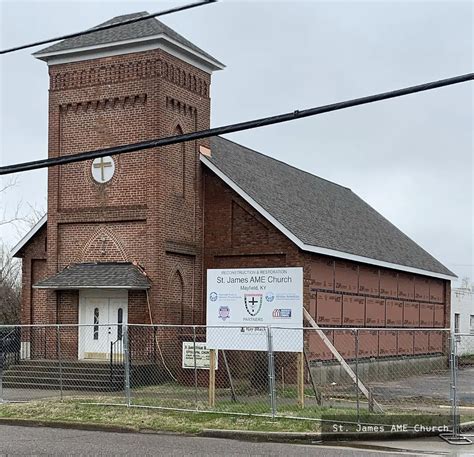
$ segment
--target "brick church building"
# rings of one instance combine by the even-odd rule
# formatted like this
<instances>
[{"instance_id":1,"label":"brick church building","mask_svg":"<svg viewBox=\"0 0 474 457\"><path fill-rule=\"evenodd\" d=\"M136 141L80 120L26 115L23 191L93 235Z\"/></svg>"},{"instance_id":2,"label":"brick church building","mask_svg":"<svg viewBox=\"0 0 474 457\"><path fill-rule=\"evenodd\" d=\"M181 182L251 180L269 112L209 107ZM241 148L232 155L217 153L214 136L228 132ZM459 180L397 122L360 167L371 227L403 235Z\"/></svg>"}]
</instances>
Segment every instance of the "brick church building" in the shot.
<instances>
[{"instance_id":1,"label":"brick church building","mask_svg":"<svg viewBox=\"0 0 474 457\"><path fill-rule=\"evenodd\" d=\"M347 188L295 168L221 137L49 168L48 174L48 212L14 249L13 254L23 260L21 324L87 324L116 322L168 324L205 324L206 270L212 268L263 267L304 267L304 304L320 326L397 327L414 328L408 339L402 342L389 332L370 344L367 354L377 356L441 352L441 336L423 332L422 328L449 327L450 281L455 275ZM48 65L50 79L49 96L49 158L210 128L210 92L212 72L225 68L223 64L154 18L140 22L63 41L33 54ZM97 358L115 334L80 330L61 344L73 355L82 358ZM25 331L21 348L26 358L35 352ZM316 344L310 348L315 358L331 357ZM111 18L109 24L146 13Z\"/></svg>"}]
</instances>

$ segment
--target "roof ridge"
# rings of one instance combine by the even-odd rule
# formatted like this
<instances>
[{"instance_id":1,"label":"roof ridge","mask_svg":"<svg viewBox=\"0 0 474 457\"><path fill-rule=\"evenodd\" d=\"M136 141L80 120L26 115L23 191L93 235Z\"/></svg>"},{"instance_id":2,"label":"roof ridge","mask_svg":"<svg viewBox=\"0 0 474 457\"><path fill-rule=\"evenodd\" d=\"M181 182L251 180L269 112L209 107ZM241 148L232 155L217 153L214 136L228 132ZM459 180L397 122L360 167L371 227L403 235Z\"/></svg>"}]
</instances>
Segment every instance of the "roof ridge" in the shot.
<instances>
[{"instance_id":1,"label":"roof ridge","mask_svg":"<svg viewBox=\"0 0 474 457\"><path fill-rule=\"evenodd\" d=\"M249 147L243 145L232 140L227 139L222 136L218 135L217 137L219 138L237 145L257 154L289 167L303 173L309 175L314 178L320 179L327 182L331 184L342 188L351 192L352 192L352 189L335 182L314 174L306 170L304 170L281 160L268 155Z\"/></svg>"}]
</instances>

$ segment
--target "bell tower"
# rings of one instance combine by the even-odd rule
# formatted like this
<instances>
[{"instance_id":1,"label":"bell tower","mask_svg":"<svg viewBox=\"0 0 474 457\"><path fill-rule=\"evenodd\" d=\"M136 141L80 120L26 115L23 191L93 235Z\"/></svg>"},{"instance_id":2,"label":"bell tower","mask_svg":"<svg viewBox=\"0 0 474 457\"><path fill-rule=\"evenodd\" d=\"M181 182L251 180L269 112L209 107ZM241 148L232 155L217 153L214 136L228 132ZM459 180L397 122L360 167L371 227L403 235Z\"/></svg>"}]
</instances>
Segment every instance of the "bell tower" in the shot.
<instances>
[{"instance_id":1,"label":"bell tower","mask_svg":"<svg viewBox=\"0 0 474 457\"><path fill-rule=\"evenodd\" d=\"M49 168L48 178L47 275L53 276L71 264L128 262L139 265L152 284L148 292L129 290L129 322L148 323L150 312L154 323L200 324L202 313L202 255L203 235L201 177L199 147L207 145L205 141L182 144ZM50 77L49 108L49 157L55 157L210 128L210 84L213 71L223 69L224 65L157 19L153 18L66 40L35 53L35 57L47 63ZM74 321L79 291L47 291L47 305L43 311L43 322ZM100 25L117 23L149 14L143 12L114 18Z\"/></svg>"}]
</instances>

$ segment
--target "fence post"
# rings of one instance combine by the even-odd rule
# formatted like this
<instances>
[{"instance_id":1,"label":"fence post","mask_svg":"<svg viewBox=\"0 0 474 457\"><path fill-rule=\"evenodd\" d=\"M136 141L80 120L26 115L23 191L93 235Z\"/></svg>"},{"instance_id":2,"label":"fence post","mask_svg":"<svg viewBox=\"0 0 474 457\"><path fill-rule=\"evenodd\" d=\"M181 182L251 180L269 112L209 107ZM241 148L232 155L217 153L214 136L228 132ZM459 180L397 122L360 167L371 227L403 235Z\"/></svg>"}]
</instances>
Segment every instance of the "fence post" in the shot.
<instances>
[{"instance_id":1,"label":"fence post","mask_svg":"<svg viewBox=\"0 0 474 457\"><path fill-rule=\"evenodd\" d=\"M357 328L355 331L355 371L356 381L355 385L356 395L356 402L357 418L357 422L361 421L360 420L360 408L359 387L359 374L358 370L359 348L359 331Z\"/></svg>"},{"instance_id":2,"label":"fence post","mask_svg":"<svg viewBox=\"0 0 474 457\"><path fill-rule=\"evenodd\" d=\"M196 410L198 410L198 376L197 369L196 348L196 328L193 324L193 348L194 368L194 373L195 393L195 402Z\"/></svg>"},{"instance_id":3,"label":"fence post","mask_svg":"<svg viewBox=\"0 0 474 457\"><path fill-rule=\"evenodd\" d=\"M63 378L62 361L61 352L60 327L58 323L56 327L57 347L57 353L59 368L59 373L60 395L60 400L63 401Z\"/></svg>"},{"instance_id":4,"label":"fence post","mask_svg":"<svg viewBox=\"0 0 474 457\"><path fill-rule=\"evenodd\" d=\"M267 327L267 339L268 361L268 370L269 388L270 404L271 408L272 418L275 418L276 414L276 407L275 384L275 377L274 356L273 349L272 332L271 327L269 324Z\"/></svg>"},{"instance_id":5,"label":"fence post","mask_svg":"<svg viewBox=\"0 0 474 457\"><path fill-rule=\"evenodd\" d=\"M123 324L124 326L123 341L124 339L124 360L125 364L124 369L124 382L125 394L127 406L131 406L130 385L130 365L129 360L130 362L129 345L129 339L128 324Z\"/></svg>"},{"instance_id":6,"label":"fence post","mask_svg":"<svg viewBox=\"0 0 474 457\"><path fill-rule=\"evenodd\" d=\"M459 437L459 422L457 412L457 344L455 332L451 332L451 390L452 412L452 416L453 438L456 439Z\"/></svg>"}]
</instances>

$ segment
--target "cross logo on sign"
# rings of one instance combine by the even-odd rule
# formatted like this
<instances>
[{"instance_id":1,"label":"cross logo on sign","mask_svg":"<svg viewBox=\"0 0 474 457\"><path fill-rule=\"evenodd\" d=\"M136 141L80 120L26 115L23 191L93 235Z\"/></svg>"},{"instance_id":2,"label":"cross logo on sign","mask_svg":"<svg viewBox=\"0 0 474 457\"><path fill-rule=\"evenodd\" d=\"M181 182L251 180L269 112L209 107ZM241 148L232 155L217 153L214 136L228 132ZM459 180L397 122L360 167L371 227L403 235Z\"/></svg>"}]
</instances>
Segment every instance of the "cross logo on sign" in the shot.
<instances>
[{"instance_id":1,"label":"cross logo on sign","mask_svg":"<svg viewBox=\"0 0 474 457\"><path fill-rule=\"evenodd\" d=\"M262 299L263 295L261 294L245 294L244 297L244 301L246 309L249 314L254 317L255 316L260 312L262 305Z\"/></svg>"}]
</instances>

